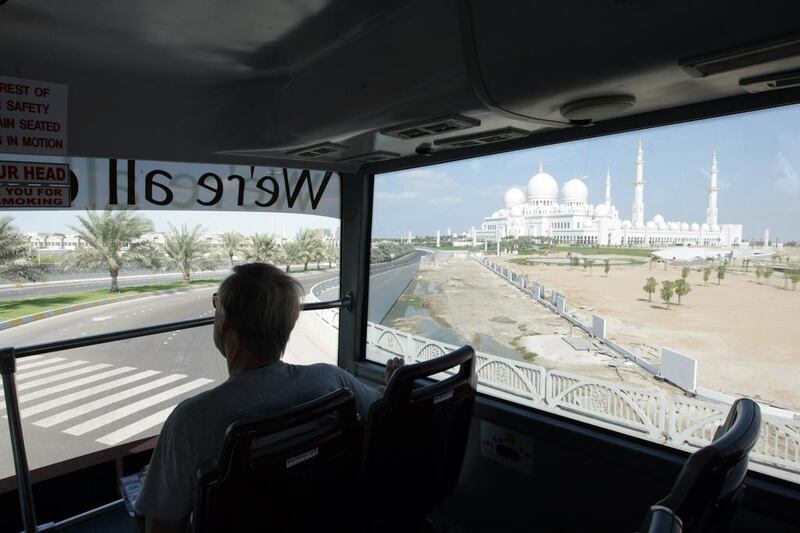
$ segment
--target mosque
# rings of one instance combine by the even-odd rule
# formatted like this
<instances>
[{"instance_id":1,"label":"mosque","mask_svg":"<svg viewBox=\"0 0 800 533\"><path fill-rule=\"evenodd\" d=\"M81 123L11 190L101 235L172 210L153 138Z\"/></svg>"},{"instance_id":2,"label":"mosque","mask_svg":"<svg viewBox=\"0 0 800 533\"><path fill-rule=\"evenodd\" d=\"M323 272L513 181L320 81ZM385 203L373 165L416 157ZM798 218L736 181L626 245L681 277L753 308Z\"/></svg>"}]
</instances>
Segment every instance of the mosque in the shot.
<instances>
[{"instance_id":1,"label":"mosque","mask_svg":"<svg viewBox=\"0 0 800 533\"><path fill-rule=\"evenodd\" d=\"M616 207L612 203L610 170L606 176L604 202L594 206L588 202L588 188L581 179L574 178L564 183L559 200L559 188L555 179L545 171L541 162L538 171L527 183L527 193L516 187L509 189L504 196L504 207L485 218L480 229L473 229L473 242L493 242L503 238L527 236L548 238L558 243L586 245L659 247L664 246L737 246L742 241L742 224L718 224L717 198L718 190L716 152L712 156L708 202L705 223L670 221L658 214L648 221L644 220L644 154L641 139L638 145L631 220L622 220Z\"/></svg>"}]
</instances>

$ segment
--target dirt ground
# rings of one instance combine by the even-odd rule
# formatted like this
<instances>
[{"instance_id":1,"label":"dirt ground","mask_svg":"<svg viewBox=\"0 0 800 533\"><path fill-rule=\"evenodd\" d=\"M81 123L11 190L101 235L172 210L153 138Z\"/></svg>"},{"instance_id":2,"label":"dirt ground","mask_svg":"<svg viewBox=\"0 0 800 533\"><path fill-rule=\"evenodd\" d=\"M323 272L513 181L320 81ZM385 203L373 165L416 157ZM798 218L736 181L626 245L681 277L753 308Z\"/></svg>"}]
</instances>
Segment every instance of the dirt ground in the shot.
<instances>
[{"instance_id":1,"label":"dirt ground","mask_svg":"<svg viewBox=\"0 0 800 533\"><path fill-rule=\"evenodd\" d=\"M682 299L681 305L672 304L668 310L656 291L650 303L643 287L647 278L652 275L658 282L680 278L680 266L670 266L666 272L662 264L656 264L651 272L649 264L612 267L607 278L602 271L602 260L592 274L580 268L546 265L524 266L509 264L514 270L539 280L549 289L555 288L566 296L568 309L574 312L585 322L590 322L592 312L608 318L608 336L635 351L653 357L661 346L670 347L698 360L698 385L733 395L748 395L777 406L800 411L800 290L784 289L783 276L776 272L770 280L758 283L755 275L729 271L719 286L714 276L706 285L702 280L702 271L692 271L688 279L693 290ZM484 279L478 272L470 275L470 279ZM510 309L506 313L517 313Z\"/></svg>"},{"instance_id":2,"label":"dirt ground","mask_svg":"<svg viewBox=\"0 0 800 533\"><path fill-rule=\"evenodd\" d=\"M594 350L575 350L559 338L565 334L589 340L583 332L541 305L536 303L485 268L468 259L452 259L446 262L421 266L418 280L432 284L438 288L421 297L428 312L465 339L473 339L473 344L480 349L477 334L489 335L496 342L520 352L519 360L527 360L537 365L597 378L638 385L657 385L653 377L635 365L609 352ZM413 318L399 320L394 327L420 334L415 328Z\"/></svg>"}]
</instances>

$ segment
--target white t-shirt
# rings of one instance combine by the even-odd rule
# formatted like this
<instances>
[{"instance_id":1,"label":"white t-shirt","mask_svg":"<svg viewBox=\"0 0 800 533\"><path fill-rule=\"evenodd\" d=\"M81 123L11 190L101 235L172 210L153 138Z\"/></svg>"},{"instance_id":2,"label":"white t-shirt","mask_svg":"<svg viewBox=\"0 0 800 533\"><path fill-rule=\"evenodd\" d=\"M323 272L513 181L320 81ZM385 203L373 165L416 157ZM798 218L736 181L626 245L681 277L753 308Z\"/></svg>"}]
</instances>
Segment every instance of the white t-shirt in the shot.
<instances>
[{"instance_id":1,"label":"white t-shirt","mask_svg":"<svg viewBox=\"0 0 800 533\"><path fill-rule=\"evenodd\" d=\"M318 364L302 366L278 362L233 376L215 388L181 402L170 415L162 429L157 446L153 454L142 492L135 506L138 513L166 521L177 521L189 515L196 487L196 471L201 464L218 457L226 430L230 424L245 417L247 413L256 410L262 415L274 409L276 414L342 388L351 388L356 399L358 413L365 418L372 402L378 398L377 392L359 381L345 370L330 364Z\"/></svg>"}]
</instances>

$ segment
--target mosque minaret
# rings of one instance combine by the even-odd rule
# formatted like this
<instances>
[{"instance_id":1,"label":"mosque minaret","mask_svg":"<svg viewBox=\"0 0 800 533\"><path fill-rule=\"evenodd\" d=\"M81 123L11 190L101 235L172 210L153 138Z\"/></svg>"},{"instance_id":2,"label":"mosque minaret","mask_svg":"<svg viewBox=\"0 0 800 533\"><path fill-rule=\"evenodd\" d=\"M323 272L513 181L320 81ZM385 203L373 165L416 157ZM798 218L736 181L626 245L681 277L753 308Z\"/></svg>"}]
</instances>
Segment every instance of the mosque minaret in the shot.
<instances>
[{"instance_id":1,"label":"mosque minaret","mask_svg":"<svg viewBox=\"0 0 800 533\"><path fill-rule=\"evenodd\" d=\"M641 139L638 144L631 220L622 220L612 201L610 167L606 173L604 202L595 206L588 202L589 190L581 179L573 178L564 183L560 191L557 181L544 170L544 163L540 162L538 172L529 180L526 189L513 187L504 194L504 207L485 218L480 228L475 231L476 241L498 241L503 238L527 236L547 238L559 243L591 245L640 246L654 247L665 246L733 246L741 243L742 226L738 224L718 224L718 168L716 152L712 156L708 204L705 222L701 224L666 220L659 213L646 223L644 217L644 148Z\"/></svg>"},{"instance_id":2,"label":"mosque minaret","mask_svg":"<svg viewBox=\"0 0 800 533\"><path fill-rule=\"evenodd\" d=\"M642 141L639 139L636 163L636 180L634 184L634 201L632 209L632 221L635 228L644 228L644 169L643 148Z\"/></svg>"},{"instance_id":3,"label":"mosque minaret","mask_svg":"<svg viewBox=\"0 0 800 533\"><path fill-rule=\"evenodd\" d=\"M711 181L709 189L709 204L707 212L706 223L710 226L717 226L717 199L718 187L717 176L718 170L716 152L712 153L712 162L710 176Z\"/></svg>"}]
</instances>

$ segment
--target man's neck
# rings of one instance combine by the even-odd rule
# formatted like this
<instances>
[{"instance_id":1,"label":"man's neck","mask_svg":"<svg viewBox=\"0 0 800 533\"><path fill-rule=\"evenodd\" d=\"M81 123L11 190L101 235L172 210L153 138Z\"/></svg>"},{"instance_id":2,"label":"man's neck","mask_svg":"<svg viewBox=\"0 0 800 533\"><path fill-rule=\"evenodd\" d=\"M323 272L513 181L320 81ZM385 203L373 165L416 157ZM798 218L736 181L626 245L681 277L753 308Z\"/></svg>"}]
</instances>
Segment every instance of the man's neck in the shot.
<instances>
[{"instance_id":1,"label":"man's neck","mask_svg":"<svg viewBox=\"0 0 800 533\"><path fill-rule=\"evenodd\" d=\"M280 360L273 360L263 356L255 355L249 352L245 352L234 358L235 364L231 365L232 359L228 359L229 363L228 368L229 376L233 376L277 363Z\"/></svg>"}]
</instances>

